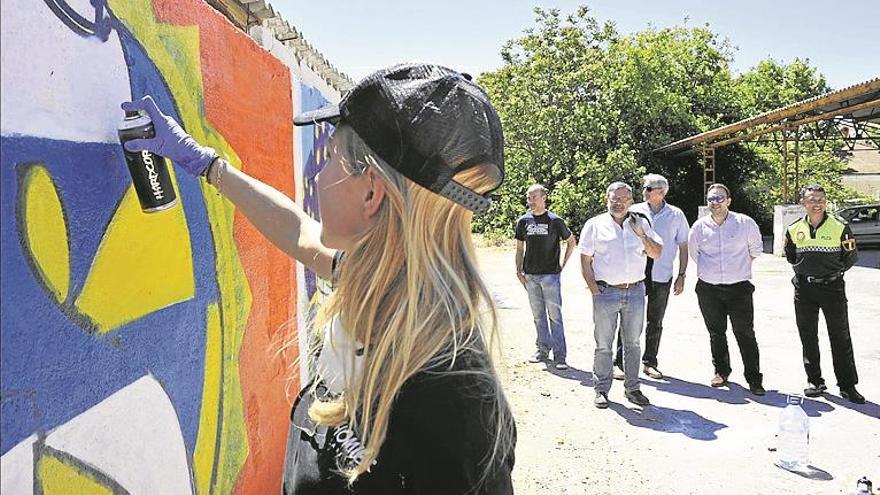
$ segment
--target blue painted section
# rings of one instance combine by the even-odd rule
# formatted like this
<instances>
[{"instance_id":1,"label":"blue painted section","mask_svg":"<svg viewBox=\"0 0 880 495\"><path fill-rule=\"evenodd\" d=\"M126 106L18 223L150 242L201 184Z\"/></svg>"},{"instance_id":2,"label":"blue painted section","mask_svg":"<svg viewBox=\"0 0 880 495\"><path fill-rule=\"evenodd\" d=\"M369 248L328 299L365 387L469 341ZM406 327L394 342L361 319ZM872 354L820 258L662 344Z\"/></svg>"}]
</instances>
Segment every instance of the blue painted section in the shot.
<instances>
[{"instance_id":1,"label":"blue painted section","mask_svg":"<svg viewBox=\"0 0 880 495\"><path fill-rule=\"evenodd\" d=\"M196 298L159 310L102 337L91 334L88 322L71 307L83 286L102 237L130 181L120 146L101 143L79 143L24 136L1 136L0 167L0 248L2 252L0 287L3 317L0 321L0 377L2 383L0 455L32 434L60 426L145 374L152 373L167 392L175 408L189 455L194 451L200 414L204 367L206 306L218 298L213 239L198 180L176 168L181 203L185 211L192 243ZM23 250L21 226L16 217L19 200L19 170L31 163L44 163L58 189L67 220L70 249L71 281L67 303L60 305L42 287ZM115 24L126 53L134 98L150 93L165 113L178 117L164 81L137 42L119 24Z\"/></svg>"},{"instance_id":2,"label":"blue painted section","mask_svg":"<svg viewBox=\"0 0 880 495\"><path fill-rule=\"evenodd\" d=\"M315 138L314 127L306 127L301 134L300 150L304 158L303 167L303 188L304 192L303 205L305 212L315 219L320 220L315 178L325 164L324 160L319 160L314 151L326 143L330 133ZM309 111L327 106L329 103L317 89L300 84L300 88L302 112ZM306 268L304 274L307 298L311 300L317 289L316 273Z\"/></svg>"}]
</instances>

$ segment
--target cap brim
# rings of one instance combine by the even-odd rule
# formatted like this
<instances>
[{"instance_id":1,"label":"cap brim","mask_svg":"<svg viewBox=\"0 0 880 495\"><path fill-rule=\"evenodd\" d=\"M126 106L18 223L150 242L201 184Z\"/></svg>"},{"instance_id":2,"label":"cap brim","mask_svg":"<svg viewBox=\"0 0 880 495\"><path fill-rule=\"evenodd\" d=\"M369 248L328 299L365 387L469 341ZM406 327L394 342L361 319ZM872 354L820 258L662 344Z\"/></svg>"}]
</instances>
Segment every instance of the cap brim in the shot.
<instances>
[{"instance_id":1,"label":"cap brim","mask_svg":"<svg viewBox=\"0 0 880 495\"><path fill-rule=\"evenodd\" d=\"M303 126L312 125L323 122L329 122L334 124L340 118L340 111L338 105L334 105L303 113L294 118L294 126Z\"/></svg>"}]
</instances>

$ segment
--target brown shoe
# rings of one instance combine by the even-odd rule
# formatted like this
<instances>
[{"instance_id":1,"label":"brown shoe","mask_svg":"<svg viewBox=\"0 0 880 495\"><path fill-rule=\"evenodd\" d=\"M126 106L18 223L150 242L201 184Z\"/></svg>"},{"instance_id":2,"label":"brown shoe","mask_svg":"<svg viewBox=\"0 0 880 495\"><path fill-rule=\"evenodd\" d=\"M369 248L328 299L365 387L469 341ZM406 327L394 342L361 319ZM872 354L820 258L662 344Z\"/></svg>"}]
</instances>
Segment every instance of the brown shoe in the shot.
<instances>
[{"instance_id":1,"label":"brown shoe","mask_svg":"<svg viewBox=\"0 0 880 495\"><path fill-rule=\"evenodd\" d=\"M663 373L659 371L656 367L652 366L646 365L643 369L644 374L653 379L663 379L664 377Z\"/></svg>"},{"instance_id":2,"label":"brown shoe","mask_svg":"<svg viewBox=\"0 0 880 495\"><path fill-rule=\"evenodd\" d=\"M711 379L710 383L711 387L716 387L714 388L722 387L728 385L727 377L719 374L717 374Z\"/></svg>"},{"instance_id":3,"label":"brown shoe","mask_svg":"<svg viewBox=\"0 0 880 495\"><path fill-rule=\"evenodd\" d=\"M614 380L624 380L625 378L625 374L623 369L615 365L612 369L612 375Z\"/></svg>"}]
</instances>

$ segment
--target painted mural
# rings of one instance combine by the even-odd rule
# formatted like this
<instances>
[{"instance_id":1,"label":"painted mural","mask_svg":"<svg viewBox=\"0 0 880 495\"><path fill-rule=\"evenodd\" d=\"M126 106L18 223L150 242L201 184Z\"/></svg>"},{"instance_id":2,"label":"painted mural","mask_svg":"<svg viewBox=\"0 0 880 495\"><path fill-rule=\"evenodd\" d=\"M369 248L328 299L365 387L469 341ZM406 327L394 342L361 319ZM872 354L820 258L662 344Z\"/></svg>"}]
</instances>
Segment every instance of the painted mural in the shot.
<instances>
[{"instance_id":1,"label":"painted mural","mask_svg":"<svg viewBox=\"0 0 880 495\"><path fill-rule=\"evenodd\" d=\"M135 197L116 136L121 102L150 93L164 112L175 117L197 140L218 150L233 165L293 196L301 180L308 182L321 167L328 130L293 134L292 115L298 105L319 106L327 100L294 80L289 67L264 50L201 0L3 0L0 138L0 207L2 374L0 456L2 493L278 493L290 405L288 368L297 348L279 354L279 345L300 330L296 299L311 298L314 292L297 291L296 265L268 242L210 186L184 173L172 174L181 202L169 211L143 214Z\"/></svg>"}]
</instances>

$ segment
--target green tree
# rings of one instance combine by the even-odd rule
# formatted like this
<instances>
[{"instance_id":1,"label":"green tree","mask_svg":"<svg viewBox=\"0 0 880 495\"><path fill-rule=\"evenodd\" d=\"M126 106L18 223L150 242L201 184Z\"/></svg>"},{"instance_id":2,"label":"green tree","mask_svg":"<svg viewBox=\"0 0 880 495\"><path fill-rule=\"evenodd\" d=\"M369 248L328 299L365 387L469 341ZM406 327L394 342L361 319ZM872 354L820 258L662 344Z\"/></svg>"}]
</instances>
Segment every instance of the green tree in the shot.
<instances>
[{"instance_id":1,"label":"green tree","mask_svg":"<svg viewBox=\"0 0 880 495\"><path fill-rule=\"evenodd\" d=\"M605 210L605 187L618 179L637 186L641 175L648 171L665 175L672 185L668 198L693 219L703 201L703 163L694 151L661 157L651 152L662 145L823 93L829 89L823 75L806 60L797 59L787 64L768 59L735 78L730 69L734 49L707 26L656 28L621 36L610 21L600 25L585 6L571 14L563 16L558 10L535 8L536 25L502 47L503 67L481 75L478 81L486 88L503 121L506 143L507 182L498 191L492 214L476 219L476 230L510 237L514 221L525 211L524 193L529 184L540 181L550 188L550 206L577 230L592 216ZM780 148L774 143L730 145L716 150L716 179L731 187L737 209L754 217L766 228L772 220L772 205L782 202L782 172ZM801 142L801 186L807 181L823 183L833 201L851 194L839 183L843 163L830 153L841 145Z\"/></svg>"},{"instance_id":2,"label":"green tree","mask_svg":"<svg viewBox=\"0 0 880 495\"><path fill-rule=\"evenodd\" d=\"M509 234L516 218L524 212L524 190L533 182L544 182L551 190L551 207L578 229L590 217L605 210L605 186L618 179L636 186L648 167L670 177L674 183L700 172L696 158L662 162L653 160L651 150L674 139L730 122L738 118L738 107L732 103L729 45L705 27L650 30L628 36L619 35L612 23L599 24L584 6L566 17L557 10L536 9L536 27L526 30L523 36L507 43L502 50L503 67L480 77L500 115L505 131L508 180L499 191L493 214L477 220L477 230ZM703 191L691 199L694 215ZM681 189L681 198L692 198L692 191Z\"/></svg>"}]
</instances>

